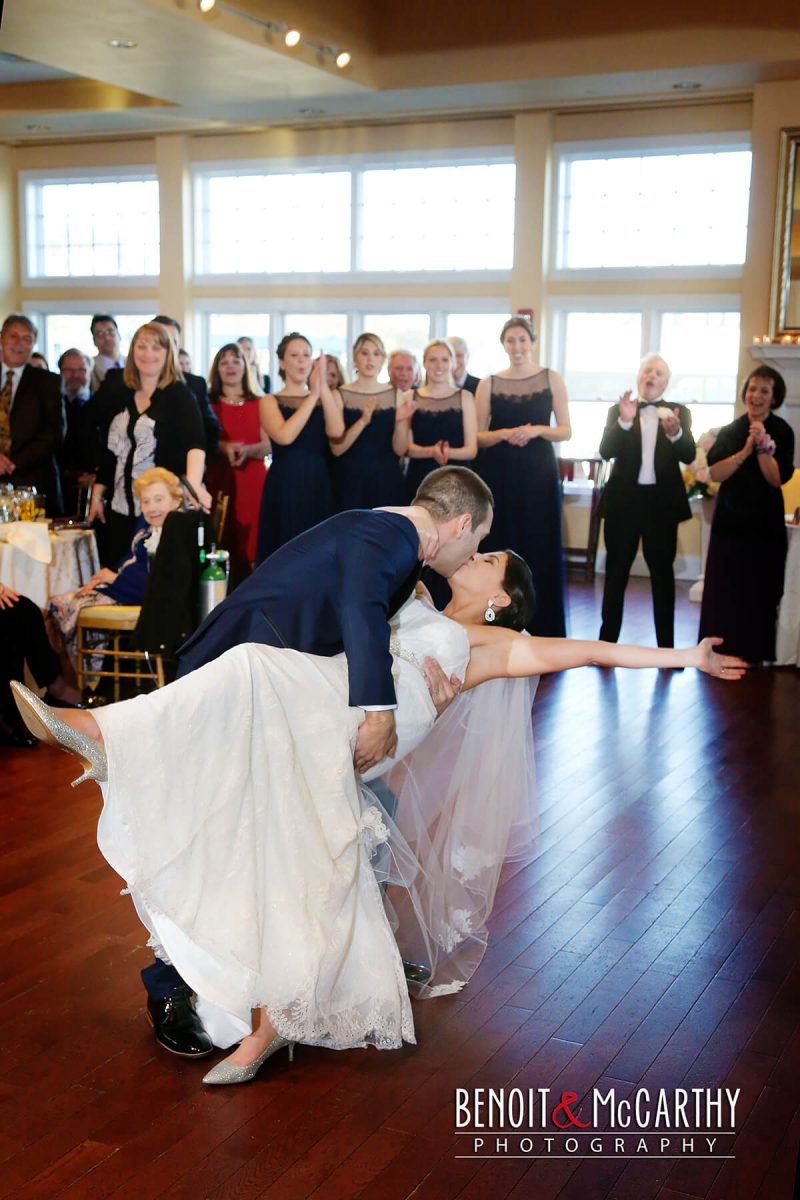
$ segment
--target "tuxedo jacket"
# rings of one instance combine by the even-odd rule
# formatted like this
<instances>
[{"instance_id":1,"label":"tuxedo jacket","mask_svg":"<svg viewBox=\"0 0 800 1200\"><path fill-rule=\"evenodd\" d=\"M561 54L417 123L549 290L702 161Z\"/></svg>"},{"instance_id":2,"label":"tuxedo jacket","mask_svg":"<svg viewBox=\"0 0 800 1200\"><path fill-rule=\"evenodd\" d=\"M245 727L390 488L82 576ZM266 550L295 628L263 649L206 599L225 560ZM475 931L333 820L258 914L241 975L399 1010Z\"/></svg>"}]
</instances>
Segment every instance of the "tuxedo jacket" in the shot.
<instances>
[{"instance_id":1,"label":"tuxedo jacket","mask_svg":"<svg viewBox=\"0 0 800 1200\"><path fill-rule=\"evenodd\" d=\"M475 395L480 380L477 376L467 373L463 382L462 387L473 395Z\"/></svg>"},{"instance_id":2,"label":"tuxedo jacket","mask_svg":"<svg viewBox=\"0 0 800 1200\"><path fill-rule=\"evenodd\" d=\"M642 441L640 419L638 411L629 430L622 429L618 423L620 405L616 404L610 408L599 451L604 460L615 460L610 477L604 490L599 511L601 516L611 520L629 513L635 508L639 473L642 461ZM682 434L674 443L670 441L659 422L654 454L655 488L660 508L667 520L678 523L691 518L691 511L687 497L680 464L693 461L696 453L695 442L691 432L691 415L687 406L665 402L666 407L678 410Z\"/></svg>"},{"instance_id":3,"label":"tuxedo jacket","mask_svg":"<svg viewBox=\"0 0 800 1200\"><path fill-rule=\"evenodd\" d=\"M24 367L18 383L10 414L10 447L9 456L16 466L10 481L16 486L35 486L39 492L47 496L47 514L59 514L62 510L60 479L55 457L62 444L65 431L65 419L61 391L61 380L59 375L28 365Z\"/></svg>"},{"instance_id":4,"label":"tuxedo jacket","mask_svg":"<svg viewBox=\"0 0 800 1200\"><path fill-rule=\"evenodd\" d=\"M278 549L212 613L179 651L179 676L206 664L237 644L252 642L287 647L325 657L346 651L349 670L349 703L353 706L396 704L387 621L411 593L419 574L417 531L410 520L397 514L370 510L349 510L328 519Z\"/></svg>"},{"instance_id":5,"label":"tuxedo jacket","mask_svg":"<svg viewBox=\"0 0 800 1200\"><path fill-rule=\"evenodd\" d=\"M107 373L100 387L88 403L87 420L91 423L96 441L96 453L100 452L104 445L109 423L120 409L118 397L126 388L124 381L124 369L112 368ZM185 384L195 398L202 420L205 438L206 463L210 464L216 457L219 449L220 427L219 422L210 405L206 381L202 377L190 373L184 375Z\"/></svg>"}]
</instances>

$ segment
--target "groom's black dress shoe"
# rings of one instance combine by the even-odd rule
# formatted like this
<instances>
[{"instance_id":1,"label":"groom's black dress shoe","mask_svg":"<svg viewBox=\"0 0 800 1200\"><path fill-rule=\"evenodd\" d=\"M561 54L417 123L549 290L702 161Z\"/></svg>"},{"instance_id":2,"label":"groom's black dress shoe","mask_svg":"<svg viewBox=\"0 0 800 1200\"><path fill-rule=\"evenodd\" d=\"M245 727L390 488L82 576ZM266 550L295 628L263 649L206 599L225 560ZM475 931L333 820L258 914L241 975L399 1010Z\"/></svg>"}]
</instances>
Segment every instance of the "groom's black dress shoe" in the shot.
<instances>
[{"instance_id":1,"label":"groom's black dress shoe","mask_svg":"<svg viewBox=\"0 0 800 1200\"><path fill-rule=\"evenodd\" d=\"M147 998L147 1016L153 1027L157 1041L168 1051L179 1056L193 1058L205 1058L213 1052L214 1047L195 1010L191 996L183 992L175 992L163 999Z\"/></svg>"},{"instance_id":2,"label":"groom's black dress shoe","mask_svg":"<svg viewBox=\"0 0 800 1200\"><path fill-rule=\"evenodd\" d=\"M413 963L403 959L403 967L406 979L410 983L421 984L425 984L430 980L432 972L430 968L421 964Z\"/></svg>"}]
</instances>

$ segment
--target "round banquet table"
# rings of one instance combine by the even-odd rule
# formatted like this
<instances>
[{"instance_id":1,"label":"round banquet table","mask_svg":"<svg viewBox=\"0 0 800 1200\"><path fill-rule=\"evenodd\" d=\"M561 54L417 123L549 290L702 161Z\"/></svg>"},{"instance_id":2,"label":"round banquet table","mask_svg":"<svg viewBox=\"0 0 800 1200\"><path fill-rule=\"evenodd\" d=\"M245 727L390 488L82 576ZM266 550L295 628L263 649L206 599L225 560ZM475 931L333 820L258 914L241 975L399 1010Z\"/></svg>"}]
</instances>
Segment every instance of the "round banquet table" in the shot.
<instances>
[{"instance_id":1,"label":"round banquet table","mask_svg":"<svg viewBox=\"0 0 800 1200\"><path fill-rule=\"evenodd\" d=\"M41 563L18 547L0 539L0 582L32 600L40 609L46 609L52 596L75 590L88 581L100 566L95 537L92 530L67 529L59 532L50 532L51 563Z\"/></svg>"}]
</instances>

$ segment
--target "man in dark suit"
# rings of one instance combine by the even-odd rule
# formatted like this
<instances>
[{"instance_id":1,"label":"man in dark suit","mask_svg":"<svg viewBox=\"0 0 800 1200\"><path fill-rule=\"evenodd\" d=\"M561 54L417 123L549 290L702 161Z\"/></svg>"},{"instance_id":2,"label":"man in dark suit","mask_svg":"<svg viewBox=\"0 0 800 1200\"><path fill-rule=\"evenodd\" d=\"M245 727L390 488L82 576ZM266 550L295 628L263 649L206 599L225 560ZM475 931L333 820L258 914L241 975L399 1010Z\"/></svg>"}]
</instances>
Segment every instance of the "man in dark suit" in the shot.
<instances>
[{"instance_id":1,"label":"man in dark suit","mask_svg":"<svg viewBox=\"0 0 800 1200\"><path fill-rule=\"evenodd\" d=\"M38 335L35 324L24 314L12 314L6 318L0 331L3 364L0 370L0 482L10 482L15 486L35 487L39 493L46 496L48 515L58 515L62 510L60 479L55 457L64 437L64 415L60 389L60 377L51 372L30 366L29 359Z\"/></svg>"},{"instance_id":2,"label":"man in dark suit","mask_svg":"<svg viewBox=\"0 0 800 1200\"><path fill-rule=\"evenodd\" d=\"M637 379L637 398L628 390L610 410L599 451L605 460L615 460L601 503L607 554L600 640L617 642L623 617L624 593L640 540L650 573L657 644L666 647L674 646L674 564L678 524L692 517L679 464L691 462L695 456L695 443L691 433L691 414L683 404L666 405L660 400L670 380L670 368L659 355L650 355L642 361Z\"/></svg>"},{"instance_id":3,"label":"man in dark suit","mask_svg":"<svg viewBox=\"0 0 800 1200\"><path fill-rule=\"evenodd\" d=\"M346 511L309 530L275 552L211 614L179 651L181 676L206 664L237 644L254 642L328 656L346 651L349 671L349 703L366 711L356 740L355 765L362 773L396 750L395 713L396 699L389 642L389 618L404 603L416 585L423 557L442 575L449 575L472 557L491 526L493 501L490 491L477 475L465 468L448 466L428 475L410 508ZM160 1044L174 1053L196 1057L211 1052L211 1044L192 1007L190 990L172 966L156 961L141 973L148 995L148 1010Z\"/></svg>"},{"instance_id":4,"label":"man in dark suit","mask_svg":"<svg viewBox=\"0 0 800 1200\"><path fill-rule=\"evenodd\" d=\"M466 390L474 396L480 381L478 377L468 373L469 349L465 340L457 336L453 336L447 339L453 351L455 362L453 374L456 386Z\"/></svg>"},{"instance_id":5,"label":"man in dark suit","mask_svg":"<svg viewBox=\"0 0 800 1200\"><path fill-rule=\"evenodd\" d=\"M67 514L81 516L78 505L79 494L87 495L94 481L94 450L92 432L86 420L86 406L90 398L89 381L92 361L78 348L69 348L62 353L57 363L61 377L61 389L65 412L65 437L58 459L61 476L64 510Z\"/></svg>"}]
</instances>

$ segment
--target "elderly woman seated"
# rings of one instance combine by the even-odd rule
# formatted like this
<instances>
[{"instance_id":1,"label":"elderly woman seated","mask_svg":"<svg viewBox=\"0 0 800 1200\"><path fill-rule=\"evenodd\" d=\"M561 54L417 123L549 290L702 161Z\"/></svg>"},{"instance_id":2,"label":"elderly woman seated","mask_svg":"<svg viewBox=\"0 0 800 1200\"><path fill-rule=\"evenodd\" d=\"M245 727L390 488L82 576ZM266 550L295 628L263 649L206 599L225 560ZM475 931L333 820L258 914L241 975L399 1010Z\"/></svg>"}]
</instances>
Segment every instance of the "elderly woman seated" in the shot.
<instances>
[{"instance_id":1,"label":"elderly woman seated","mask_svg":"<svg viewBox=\"0 0 800 1200\"><path fill-rule=\"evenodd\" d=\"M80 609L90 605L140 605L143 600L149 574L150 562L158 547L164 523L169 513L180 508L183 502L182 487L177 477L165 468L155 467L142 472L132 484L141 510L128 555L120 562L116 571L104 567L77 591L52 597L49 614L61 633L67 651L74 659L77 622Z\"/></svg>"}]
</instances>

